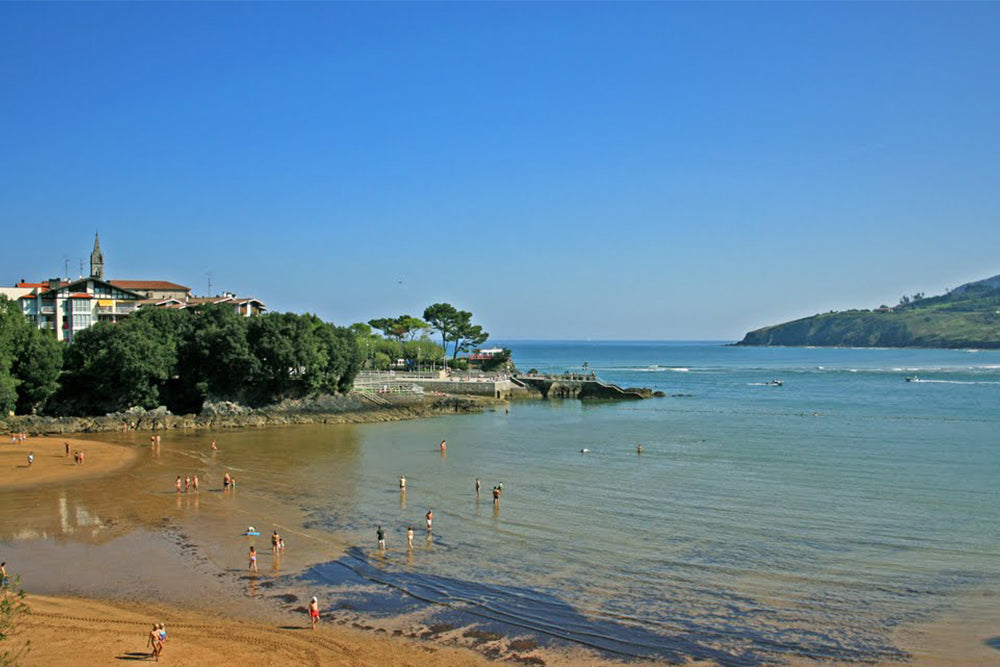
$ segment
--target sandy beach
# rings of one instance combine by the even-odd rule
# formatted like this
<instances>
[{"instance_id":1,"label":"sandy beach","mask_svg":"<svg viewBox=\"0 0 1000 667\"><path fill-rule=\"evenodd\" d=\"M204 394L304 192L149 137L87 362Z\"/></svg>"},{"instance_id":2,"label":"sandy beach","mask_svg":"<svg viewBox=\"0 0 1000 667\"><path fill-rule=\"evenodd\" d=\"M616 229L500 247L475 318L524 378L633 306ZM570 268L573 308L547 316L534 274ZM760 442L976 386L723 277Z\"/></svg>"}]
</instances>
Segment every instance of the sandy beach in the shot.
<instances>
[{"instance_id":1,"label":"sandy beach","mask_svg":"<svg viewBox=\"0 0 1000 667\"><path fill-rule=\"evenodd\" d=\"M137 454L134 448L75 438L29 437L22 442L11 444L9 434L5 434L4 439L0 441L0 490L23 488L54 483L62 483L98 478L128 466L136 460ZM77 451L84 451L84 463L80 466L74 462L73 453ZM34 462L28 466L29 451L34 455ZM66 442L70 447L70 455L66 456Z\"/></svg>"},{"instance_id":2,"label":"sandy beach","mask_svg":"<svg viewBox=\"0 0 1000 667\"><path fill-rule=\"evenodd\" d=\"M31 595L28 600L32 613L24 617L20 639L30 639L30 649L21 662L24 666L41 665L56 667L75 665L116 664L121 660L152 661L146 641L153 622L163 622L169 635L160 662L178 666L233 664L249 666L278 665L348 666L423 665L443 667L487 664L486 660L470 651L368 634L348 628L322 625L313 633L305 616L282 625L273 625L213 616L205 613L161 606L154 603L141 605L77 598L59 598Z\"/></svg>"}]
</instances>

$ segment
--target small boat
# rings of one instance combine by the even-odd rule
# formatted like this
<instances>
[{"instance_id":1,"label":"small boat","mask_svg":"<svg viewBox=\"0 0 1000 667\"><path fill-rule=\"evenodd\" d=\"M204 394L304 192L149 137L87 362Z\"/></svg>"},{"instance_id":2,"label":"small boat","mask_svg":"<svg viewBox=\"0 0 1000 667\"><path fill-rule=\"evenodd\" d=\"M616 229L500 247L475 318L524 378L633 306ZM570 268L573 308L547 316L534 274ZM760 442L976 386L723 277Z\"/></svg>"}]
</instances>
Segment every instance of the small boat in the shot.
<instances>
[{"instance_id":1,"label":"small boat","mask_svg":"<svg viewBox=\"0 0 1000 667\"><path fill-rule=\"evenodd\" d=\"M783 386L783 381L778 379L774 379L770 381L765 383L766 385L775 386Z\"/></svg>"},{"instance_id":2,"label":"small boat","mask_svg":"<svg viewBox=\"0 0 1000 667\"><path fill-rule=\"evenodd\" d=\"M911 377L906 377L904 378L906 382L917 382L918 378L915 376L909 376Z\"/></svg>"}]
</instances>

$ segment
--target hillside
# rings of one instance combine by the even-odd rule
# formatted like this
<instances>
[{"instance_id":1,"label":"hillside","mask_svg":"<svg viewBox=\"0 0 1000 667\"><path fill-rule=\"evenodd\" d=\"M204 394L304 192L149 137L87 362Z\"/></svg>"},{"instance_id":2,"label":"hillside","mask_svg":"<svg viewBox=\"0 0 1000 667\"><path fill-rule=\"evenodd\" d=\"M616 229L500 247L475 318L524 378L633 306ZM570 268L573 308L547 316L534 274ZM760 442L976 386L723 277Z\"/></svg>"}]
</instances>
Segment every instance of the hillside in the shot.
<instances>
[{"instance_id":1,"label":"hillside","mask_svg":"<svg viewBox=\"0 0 1000 667\"><path fill-rule=\"evenodd\" d=\"M881 308L874 310L854 310L825 313L751 331L737 345L758 346L924 347L929 348L1000 348L1000 288L993 286L993 279L966 284L944 295L927 298L920 297L892 308Z\"/></svg>"}]
</instances>

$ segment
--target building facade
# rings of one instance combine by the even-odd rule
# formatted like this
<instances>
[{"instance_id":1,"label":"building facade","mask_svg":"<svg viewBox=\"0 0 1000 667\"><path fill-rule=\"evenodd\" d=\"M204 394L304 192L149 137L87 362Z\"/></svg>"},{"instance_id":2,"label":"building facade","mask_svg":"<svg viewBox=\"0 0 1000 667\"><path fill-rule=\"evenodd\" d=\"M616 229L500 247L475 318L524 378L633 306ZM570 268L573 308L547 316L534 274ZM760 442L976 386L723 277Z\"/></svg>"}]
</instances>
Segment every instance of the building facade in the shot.
<instances>
[{"instance_id":1,"label":"building facade","mask_svg":"<svg viewBox=\"0 0 1000 667\"><path fill-rule=\"evenodd\" d=\"M106 280L104 258L96 233L94 247L90 257L90 277L73 280L52 279L38 283L20 282L14 287L0 288L0 295L18 302L25 317L39 329L52 331L58 341L72 341L75 334L101 321L114 322L133 313L140 307L197 308L207 304L219 304L229 306L240 316L260 315L268 310L260 300L227 293L214 297L193 297L189 287L166 281L136 280Z\"/></svg>"}]
</instances>

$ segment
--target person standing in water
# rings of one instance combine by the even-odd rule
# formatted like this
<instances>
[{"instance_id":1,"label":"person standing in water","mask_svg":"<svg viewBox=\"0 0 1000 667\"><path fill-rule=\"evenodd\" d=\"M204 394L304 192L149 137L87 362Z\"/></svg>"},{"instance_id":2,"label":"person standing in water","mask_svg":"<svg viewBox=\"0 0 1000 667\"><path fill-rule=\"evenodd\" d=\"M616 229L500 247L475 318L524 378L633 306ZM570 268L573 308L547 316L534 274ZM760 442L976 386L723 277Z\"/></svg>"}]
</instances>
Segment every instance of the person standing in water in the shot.
<instances>
[{"instance_id":1,"label":"person standing in water","mask_svg":"<svg viewBox=\"0 0 1000 667\"><path fill-rule=\"evenodd\" d=\"M211 451L217 451L216 441L213 439L211 443Z\"/></svg>"},{"instance_id":2,"label":"person standing in water","mask_svg":"<svg viewBox=\"0 0 1000 667\"><path fill-rule=\"evenodd\" d=\"M425 516L426 522L426 528L429 533L432 529L433 511L429 509Z\"/></svg>"},{"instance_id":3,"label":"person standing in water","mask_svg":"<svg viewBox=\"0 0 1000 667\"><path fill-rule=\"evenodd\" d=\"M255 546L251 546L249 552L249 565L248 569L256 573L258 572L257 561L257 555L256 551Z\"/></svg>"},{"instance_id":4,"label":"person standing in water","mask_svg":"<svg viewBox=\"0 0 1000 667\"><path fill-rule=\"evenodd\" d=\"M383 527L380 525L378 525L376 533L377 533L377 537L378 547L380 550L384 551L386 547L385 538L385 533Z\"/></svg>"},{"instance_id":5,"label":"person standing in water","mask_svg":"<svg viewBox=\"0 0 1000 667\"><path fill-rule=\"evenodd\" d=\"M406 477L401 475L399 479L399 486L400 490L405 492L406 484Z\"/></svg>"},{"instance_id":6,"label":"person standing in water","mask_svg":"<svg viewBox=\"0 0 1000 667\"><path fill-rule=\"evenodd\" d=\"M441 452L445 452L446 450L446 440L442 440L439 447Z\"/></svg>"},{"instance_id":7,"label":"person standing in water","mask_svg":"<svg viewBox=\"0 0 1000 667\"><path fill-rule=\"evenodd\" d=\"M314 596L311 600L308 607L308 611L311 621L312 626L312 630L315 631L318 621L320 616L318 606L318 599Z\"/></svg>"},{"instance_id":8,"label":"person standing in water","mask_svg":"<svg viewBox=\"0 0 1000 667\"><path fill-rule=\"evenodd\" d=\"M182 482L182 478L178 475L175 482L175 488L177 493L181 493Z\"/></svg>"},{"instance_id":9,"label":"person standing in water","mask_svg":"<svg viewBox=\"0 0 1000 667\"><path fill-rule=\"evenodd\" d=\"M499 506L500 493L500 489L498 486L493 488L492 494L493 496L493 503L495 506Z\"/></svg>"},{"instance_id":10,"label":"person standing in water","mask_svg":"<svg viewBox=\"0 0 1000 667\"><path fill-rule=\"evenodd\" d=\"M478 496L480 495L481 487L481 480L478 478L476 478L475 483L475 487L476 495Z\"/></svg>"},{"instance_id":11,"label":"person standing in water","mask_svg":"<svg viewBox=\"0 0 1000 667\"><path fill-rule=\"evenodd\" d=\"M638 454L642 454L643 450L642 445L640 444L638 444L636 448L636 453Z\"/></svg>"},{"instance_id":12,"label":"person standing in water","mask_svg":"<svg viewBox=\"0 0 1000 667\"><path fill-rule=\"evenodd\" d=\"M413 544L414 530L411 524L407 530L407 535L408 549L411 550L413 549Z\"/></svg>"}]
</instances>

